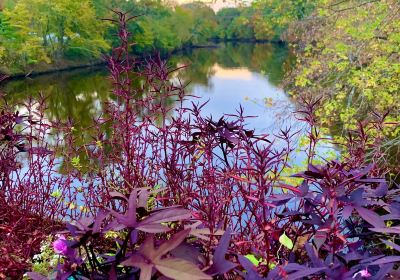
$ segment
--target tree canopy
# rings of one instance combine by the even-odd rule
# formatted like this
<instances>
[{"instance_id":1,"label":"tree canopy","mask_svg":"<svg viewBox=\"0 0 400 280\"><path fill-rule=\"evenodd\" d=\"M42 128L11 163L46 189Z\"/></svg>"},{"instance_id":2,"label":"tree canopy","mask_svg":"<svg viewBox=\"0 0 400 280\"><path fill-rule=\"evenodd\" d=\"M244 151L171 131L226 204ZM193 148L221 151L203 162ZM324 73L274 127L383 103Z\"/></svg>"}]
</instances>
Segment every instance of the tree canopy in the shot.
<instances>
[{"instance_id":1,"label":"tree canopy","mask_svg":"<svg viewBox=\"0 0 400 280\"><path fill-rule=\"evenodd\" d=\"M129 30L137 44L132 48L134 52L139 53L156 51L169 51L195 44L204 44L207 39L214 36L217 23L214 11L203 3L197 2L180 6L169 5L161 1L153 0L137 1L107 0L56 0L52 1L40 0L8 0L4 6L4 10L0 11L0 38L2 42L0 49L0 59L3 66L0 71L8 73L25 73L32 69L52 63L64 63L69 60L89 61L100 58L101 54L109 51L112 45L116 45L116 27L101 19L113 17L112 9L128 11L133 15L140 15L137 19L129 23Z\"/></svg>"},{"instance_id":2,"label":"tree canopy","mask_svg":"<svg viewBox=\"0 0 400 280\"><path fill-rule=\"evenodd\" d=\"M2 67L0 72L12 73L26 73L33 69L44 68L49 64L68 64L68 61L75 60L80 62L98 59L102 53L106 53L117 44L116 35L116 27L100 19L113 17L111 10L119 10L128 11L133 15L140 15L137 19L129 23L128 29L131 33L136 44L132 50L137 54L141 54L156 51L166 52L194 45L205 45L209 39L217 39L228 40L235 39L258 40L280 40L289 23L302 18L312 10L314 1L308 0L256 0L249 6L240 5L235 8L224 8L216 12L203 2L199 1L180 5L172 2L156 0L129 1L121 0L56 0L52 1L40 0L8 0L4 3L4 9L0 11L0 38L2 42L0 49L0 56Z\"/></svg>"},{"instance_id":3,"label":"tree canopy","mask_svg":"<svg viewBox=\"0 0 400 280\"><path fill-rule=\"evenodd\" d=\"M399 147L400 127L395 125L400 122L399 90L400 70L400 2L396 0L371 1L367 2L354 0L345 1L323 0L307 21L298 22L290 27L287 39L292 42L297 51L297 65L287 81L287 87L294 96L309 96L315 98L323 98L318 113L321 127L327 128L326 133L335 135L339 141L343 141L347 132L353 130L362 123L370 122L383 117L386 123L393 124L385 129L386 140L382 145L382 149L395 149ZM370 136L369 141L374 142L382 136L373 126L364 132ZM398 150L391 153L398 156ZM399 161L393 159L395 166Z\"/></svg>"}]
</instances>

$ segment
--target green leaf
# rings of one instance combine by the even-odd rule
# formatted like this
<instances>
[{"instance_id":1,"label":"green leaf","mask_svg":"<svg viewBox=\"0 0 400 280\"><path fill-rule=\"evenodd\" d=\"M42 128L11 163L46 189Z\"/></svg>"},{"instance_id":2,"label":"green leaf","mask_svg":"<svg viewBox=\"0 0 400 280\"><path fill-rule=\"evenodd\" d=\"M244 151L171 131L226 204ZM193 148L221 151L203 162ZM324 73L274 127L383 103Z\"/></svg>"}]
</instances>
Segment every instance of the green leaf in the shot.
<instances>
[{"instance_id":1,"label":"green leaf","mask_svg":"<svg viewBox=\"0 0 400 280\"><path fill-rule=\"evenodd\" d=\"M247 254L245 257L252 263L256 266L258 266L260 262L260 260L258 260L255 256L251 254Z\"/></svg>"},{"instance_id":2,"label":"green leaf","mask_svg":"<svg viewBox=\"0 0 400 280\"><path fill-rule=\"evenodd\" d=\"M82 168L81 163L80 165L80 160L79 156L75 156L77 157L73 157L71 160L71 163L74 168L78 169L78 170Z\"/></svg>"},{"instance_id":3,"label":"green leaf","mask_svg":"<svg viewBox=\"0 0 400 280\"><path fill-rule=\"evenodd\" d=\"M291 250L292 248L293 250L293 246L294 246L292 241L285 233L285 231L279 238L279 242L284 246Z\"/></svg>"},{"instance_id":4,"label":"green leaf","mask_svg":"<svg viewBox=\"0 0 400 280\"><path fill-rule=\"evenodd\" d=\"M212 279L212 277L206 274L202 271L194 264L185 260L176 258L167 258L159 260L155 263L156 269L166 276L173 279L180 280L184 280L188 279L195 280L201 280Z\"/></svg>"},{"instance_id":5,"label":"green leaf","mask_svg":"<svg viewBox=\"0 0 400 280\"><path fill-rule=\"evenodd\" d=\"M58 189L54 190L51 194L51 196L55 198L59 198L61 195L62 194L60 190Z\"/></svg>"}]
</instances>

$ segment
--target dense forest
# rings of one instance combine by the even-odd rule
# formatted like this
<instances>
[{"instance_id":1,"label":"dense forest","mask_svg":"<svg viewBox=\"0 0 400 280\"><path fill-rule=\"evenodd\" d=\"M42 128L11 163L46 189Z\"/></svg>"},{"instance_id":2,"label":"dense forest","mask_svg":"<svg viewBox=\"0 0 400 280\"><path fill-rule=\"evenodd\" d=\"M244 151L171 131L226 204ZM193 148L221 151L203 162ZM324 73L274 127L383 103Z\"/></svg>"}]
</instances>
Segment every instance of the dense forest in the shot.
<instances>
[{"instance_id":1,"label":"dense forest","mask_svg":"<svg viewBox=\"0 0 400 280\"><path fill-rule=\"evenodd\" d=\"M72 0L57 0L52 2L41 0L7 0L3 5L3 9L0 13L0 58L1 66L0 71L7 74L28 73L33 70L44 71L53 68L55 63L59 67L99 61L102 53L107 53L117 44L116 27L108 21L102 20L111 17L111 9L120 9L138 17L135 21L131 21L128 28L135 42L133 52L137 54L151 53L155 51L166 52L187 47L207 45L210 39L229 40L260 40L279 41L290 22L303 18L313 10L314 1L254 1L252 5L234 8L224 8L216 12L202 2L197 2L180 5L153 0L138 1Z\"/></svg>"}]
</instances>

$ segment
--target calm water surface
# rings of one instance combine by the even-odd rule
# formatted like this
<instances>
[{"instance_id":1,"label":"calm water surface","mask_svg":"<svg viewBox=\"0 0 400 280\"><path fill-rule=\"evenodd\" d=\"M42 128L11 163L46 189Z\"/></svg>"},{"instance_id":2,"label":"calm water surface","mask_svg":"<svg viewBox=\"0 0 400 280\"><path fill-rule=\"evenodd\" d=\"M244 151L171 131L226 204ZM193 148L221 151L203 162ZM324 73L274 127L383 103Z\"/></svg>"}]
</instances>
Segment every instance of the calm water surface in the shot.
<instances>
[{"instance_id":1,"label":"calm water surface","mask_svg":"<svg viewBox=\"0 0 400 280\"><path fill-rule=\"evenodd\" d=\"M296 120L294 113L296 106L293 101L279 86L286 72L290 69L291 59L288 49L284 46L272 44L256 44L241 43L237 44L222 44L215 48L196 49L172 55L169 60L172 66L189 65L179 72L179 78L185 83L189 83L186 93L200 97L189 101L203 102L209 101L203 110L203 114L212 115L214 119L218 119L222 114L234 114L241 104L244 109L245 115L258 117L248 119L248 128L260 133L274 134L282 128L291 127L292 131L300 130L305 128L305 124ZM11 81L2 85L0 89L6 93L6 99L11 103L23 102L31 95L44 94L47 98L48 111L46 116L50 119L63 119L72 118L77 131L81 131L83 138L90 138L90 133L85 129L92 124L92 119L103 112L103 102L114 99L106 68L101 67L63 72ZM304 158L304 153L297 153L294 159L296 163L300 163ZM320 147L318 152L331 151L332 147Z\"/></svg>"},{"instance_id":2,"label":"calm water surface","mask_svg":"<svg viewBox=\"0 0 400 280\"><path fill-rule=\"evenodd\" d=\"M297 124L292 113L294 109L294 105L291 100L279 86L282 79L290 64L290 57L287 50L284 46L269 44L221 44L218 48L196 49L186 52L173 55L170 59L171 65L189 65L184 70L180 71L179 76L184 82L190 82L187 92L200 97L200 101L210 101L204 109L204 113L217 118L224 113L233 114L241 103L246 114L260 117L249 119L249 127L255 128L260 132L271 132L283 126L296 126ZM108 74L105 68L91 68L58 73L11 81L1 87L2 91L6 93L7 100L13 103L25 101L28 96L41 93L48 97L47 102L49 108L47 114L50 119L58 118L64 120L71 116L77 122L79 127L86 127L90 125L92 118L102 112L102 101L113 99L109 82L106 78Z\"/></svg>"},{"instance_id":3,"label":"calm water surface","mask_svg":"<svg viewBox=\"0 0 400 280\"><path fill-rule=\"evenodd\" d=\"M296 105L293 101L279 86L291 63L288 50L283 46L268 44L224 44L217 48L203 49L195 49L188 52L173 55L170 59L171 66L188 65L185 69L180 71L179 77L183 82L188 83L187 93L200 98L187 101L208 102L203 110L203 114L212 115L215 120L223 114L234 114L241 104L246 115L259 117L248 119L248 128L261 132L273 135L282 128L291 127L293 131L306 128L304 124L296 120L294 113ZM86 129L92 124L92 119L102 113L104 101L115 99L112 93L107 71L104 67L64 72L11 81L1 86L0 90L6 93L6 98L9 103L18 103L26 101L29 96L41 94L47 96L47 118L66 120L71 117L74 121L74 126L84 139L92 140L90 136L91 132ZM304 152L296 152L292 157L292 164L301 164L306 158ZM317 152L332 151L332 147L320 147ZM83 204L82 197L77 196L77 205ZM80 186L81 182L73 182L70 186Z\"/></svg>"}]
</instances>

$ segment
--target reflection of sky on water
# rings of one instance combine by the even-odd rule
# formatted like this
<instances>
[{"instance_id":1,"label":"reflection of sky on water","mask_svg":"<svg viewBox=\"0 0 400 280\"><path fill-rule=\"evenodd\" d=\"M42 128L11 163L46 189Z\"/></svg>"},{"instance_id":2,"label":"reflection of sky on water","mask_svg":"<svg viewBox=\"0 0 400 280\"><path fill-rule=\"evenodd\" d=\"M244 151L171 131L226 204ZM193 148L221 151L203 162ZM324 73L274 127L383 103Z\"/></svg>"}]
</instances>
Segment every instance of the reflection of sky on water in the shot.
<instances>
[{"instance_id":1,"label":"reflection of sky on water","mask_svg":"<svg viewBox=\"0 0 400 280\"><path fill-rule=\"evenodd\" d=\"M296 120L294 115L295 105L291 99L278 86L286 70L287 58L290 57L286 48L278 45L268 44L221 44L218 48L206 49L197 49L175 54L169 58L171 65L189 65L180 71L179 76L184 83L191 82L186 91L201 98L194 101L202 102L209 101L203 109L203 113L208 116L212 115L214 119L218 119L222 114L234 114L241 104L243 106L245 115L258 116L247 120L247 129L255 129L257 133L275 134L282 128L291 127L293 132L305 128L305 124ZM99 69L86 69L40 76L22 80L11 81L2 87L10 102L20 102L24 100L31 94L36 94L42 91L44 95L48 96L47 103L48 107L47 116L51 119L57 118L64 120L71 118L75 121L74 127L83 134L85 139L90 139L90 131L85 128L91 126L93 118L103 112L103 101L111 101L115 98L111 93L110 83L106 78L108 74L103 67ZM136 81L135 85L140 85L140 81Z\"/></svg>"},{"instance_id":2,"label":"reflection of sky on water","mask_svg":"<svg viewBox=\"0 0 400 280\"><path fill-rule=\"evenodd\" d=\"M217 64L212 67L213 70L208 86L198 85L193 86L191 93L200 98L198 102L209 102L202 110L203 114L217 119L224 114L234 114L241 104L244 109L245 116L255 116L247 120L248 128L256 130L256 133L263 133L270 134L273 140L273 134L277 134L281 128L290 128L293 133L300 130L304 132L293 139L298 140L299 136L303 135L307 127L305 123L297 120L295 114L295 104L283 90L270 83L267 76L258 73L252 72L247 68L225 68ZM305 158L305 154L300 152L293 156L295 163L300 164ZM333 150L332 145L318 147L319 151L325 153Z\"/></svg>"},{"instance_id":3,"label":"reflection of sky on water","mask_svg":"<svg viewBox=\"0 0 400 280\"><path fill-rule=\"evenodd\" d=\"M190 54L177 55L171 58L178 65L183 63L191 66L181 71L183 83L192 82L187 89L187 93L200 97L195 102L209 102L202 110L203 114L207 116L212 115L214 120L218 119L224 114L234 114L241 104L245 115L258 117L247 119L247 129L255 129L256 133L262 133L271 134L278 133L280 129L290 127L293 132L306 129L306 125L295 118L296 106L290 98L278 85L284 73L283 64L287 52L283 49L269 45L252 45L241 44L233 46L228 45L209 50L205 49L194 50ZM104 69L97 70L89 70L65 72L42 76L31 79L11 81L2 88L8 94L7 98L19 102L26 99L29 94L34 94L41 91L48 96L49 118L59 118L65 120L70 117L76 121L77 130L89 137L90 131L83 129L91 125L92 118L100 114L103 110L103 101L113 101L110 85L106 78L108 74ZM292 157L294 163L299 164L306 158L304 152L300 152ZM331 146L318 148L319 153L333 150ZM83 203L83 198L78 196L76 201L79 206ZM80 186L81 182L75 181L70 184L76 187ZM26 167L21 172L26 174ZM62 158L58 159L61 165Z\"/></svg>"},{"instance_id":4,"label":"reflection of sky on water","mask_svg":"<svg viewBox=\"0 0 400 280\"><path fill-rule=\"evenodd\" d=\"M249 128L255 128L258 132L271 133L272 128L276 129L284 126L296 124L293 112L294 108L290 100L284 91L272 85L265 76L250 71L246 68L223 68L216 63L213 68L214 72L210 79L210 86L206 87L199 85L194 85L192 92L196 96L201 97L202 101L210 100L203 110L204 114L211 115L215 118L224 114L234 114L241 104L244 109L245 115L254 116L259 116L255 118L248 119ZM269 107L265 102L265 97L272 101Z\"/></svg>"}]
</instances>

